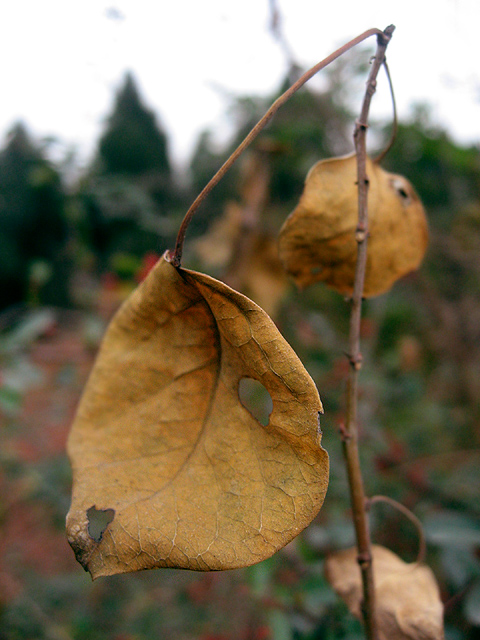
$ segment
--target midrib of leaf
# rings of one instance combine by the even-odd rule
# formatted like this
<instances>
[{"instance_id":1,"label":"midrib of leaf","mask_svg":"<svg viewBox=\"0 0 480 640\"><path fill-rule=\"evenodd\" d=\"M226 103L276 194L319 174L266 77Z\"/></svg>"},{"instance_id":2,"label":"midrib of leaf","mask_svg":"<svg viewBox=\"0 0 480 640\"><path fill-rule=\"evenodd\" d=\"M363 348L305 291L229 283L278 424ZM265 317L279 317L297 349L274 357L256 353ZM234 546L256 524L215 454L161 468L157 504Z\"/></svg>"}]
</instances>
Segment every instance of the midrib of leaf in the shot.
<instances>
[{"instance_id":1,"label":"midrib of leaf","mask_svg":"<svg viewBox=\"0 0 480 640\"><path fill-rule=\"evenodd\" d=\"M202 299L209 314L213 320L212 327L214 330L215 350L218 355L214 360L213 358L209 361L212 365L216 360L216 369L207 408L196 440L187 456L170 480L165 483L162 488L154 492L149 496L136 501L131 504L136 504L153 499L172 485L188 464L196 452L200 443L204 436L207 429L207 424L210 417L216 394L220 377L222 348L221 350L221 338L216 319L208 303L202 296ZM172 382L201 368L197 367L172 379ZM184 278L189 285L192 286L191 282ZM179 275L183 275L179 270ZM205 363L205 367L209 363Z\"/></svg>"}]
</instances>

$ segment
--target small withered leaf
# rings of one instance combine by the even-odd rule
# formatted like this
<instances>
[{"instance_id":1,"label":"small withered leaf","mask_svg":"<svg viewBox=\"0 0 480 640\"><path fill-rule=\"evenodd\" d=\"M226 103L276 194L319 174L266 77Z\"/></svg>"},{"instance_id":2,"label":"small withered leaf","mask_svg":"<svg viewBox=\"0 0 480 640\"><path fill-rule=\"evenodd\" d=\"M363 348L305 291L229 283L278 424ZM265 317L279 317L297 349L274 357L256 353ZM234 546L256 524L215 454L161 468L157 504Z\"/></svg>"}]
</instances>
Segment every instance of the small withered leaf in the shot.
<instances>
[{"instance_id":1,"label":"small withered leaf","mask_svg":"<svg viewBox=\"0 0 480 640\"><path fill-rule=\"evenodd\" d=\"M271 317L275 318L288 286L288 278L279 259L277 242L275 237L258 228L246 229L242 219L245 209L235 203L229 203L223 216L214 223L210 231L196 242L196 252L205 265L215 268L223 268L224 278L227 283L253 300Z\"/></svg>"},{"instance_id":2,"label":"small withered leaf","mask_svg":"<svg viewBox=\"0 0 480 640\"><path fill-rule=\"evenodd\" d=\"M321 161L314 165L308 174L299 204L286 220L280 232L279 245L280 257L286 270L301 288L321 280L344 295L351 295L353 288L357 251L356 231L358 223L358 202L356 156L350 155ZM419 267L425 253L428 241L428 228L423 206L411 184L404 177L386 172L377 164L367 158L368 198L368 239L367 260L364 290L364 297L376 296L389 290L396 280Z\"/></svg>"},{"instance_id":3,"label":"small withered leaf","mask_svg":"<svg viewBox=\"0 0 480 640\"><path fill-rule=\"evenodd\" d=\"M108 329L76 415L67 444L73 470L73 497L67 520L67 536L81 564L95 577L158 567L212 570L237 568L264 560L290 541L312 520L322 505L328 482L328 455L321 446L317 418L322 409L316 386L266 313L247 298L210 277L174 267L162 257L146 279L117 312ZM273 410L265 427L239 401L239 381L245 377L260 381L272 398ZM88 512L114 514L97 537L90 536Z\"/></svg>"},{"instance_id":4,"label":"small withered leaf","mask_svg":"<svg viewBox=\"0 0 480 640\"><path fill-rule=\"evenodd\" d=\"M431 570L426 565L415 563L408 564L402 561L396 554L381 546L373 545L372 550L379 640L440 640L444 639L443 620L443 607L435 578ZM350 548L330 555L326 560L325 571L327 579L335 591L346 603L350 610L356 617L361 618L362 586L360 569L357 560L357 548Z\"/></svg>"},{"instance_id":5,"label":"small withered leaf","mask_svg":"<svg viewBox=\"0 0 480 640\"><path fill-rule=\"evenodd\" d=\"M243 270L241 282L241 289L267 312L275 320L288 286L288 278L279 259L276 238L265 235L258 235L252 247L250 259L247 268Z\"/></svg>"}]
</instances>

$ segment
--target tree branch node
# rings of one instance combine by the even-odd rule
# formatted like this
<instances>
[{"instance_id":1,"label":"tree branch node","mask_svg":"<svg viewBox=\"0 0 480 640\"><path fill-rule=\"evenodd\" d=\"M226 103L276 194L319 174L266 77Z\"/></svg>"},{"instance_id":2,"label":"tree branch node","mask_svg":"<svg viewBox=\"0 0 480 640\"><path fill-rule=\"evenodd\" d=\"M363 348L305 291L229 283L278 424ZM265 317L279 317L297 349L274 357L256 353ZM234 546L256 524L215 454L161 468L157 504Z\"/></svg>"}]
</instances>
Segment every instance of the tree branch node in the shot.
<instances>
[{"instance_id":1,"label":"tree branch node","mask_svg":"<svg viewBox=\"0 0 480 640\"><path fill-rule=\"evenodd\" d=\"M364 552L363 553L359 553L357 556L357 561L361 569L362 568L363 569L372 564L372 557L370 553Z\"/></svg>"},{"instance_id":2,"label":"tree branch node","mask_svg":"<svg viewBox=\"0 0 480 640\"><path fill-rule=\"evenodd\" d=\"M364 227L358 226L355 233L355 239L358 244L359 244L365 241L368 236L368 233Z\"/></svg>"},{"instance_id":3,"label":"tree branch node","mask_svg":"<svg viewBox=\"0 0 480 640\"><path fill-rule=\"evenodd\" d=\"M363 361L363 357L361 353L360 352L354 355L348 354L347 355L350 364L355 371L359 371L362 367Z\"/></svg>"},{"instance_id":4,"label":"tree branch node","mask_svg":"<svg viewBox=\"0 0 480 640\"><path fill-rule=\"evenodd\" d=\"M366 132L368 130L369 126L368 124L360 121L361 120L356 120L355 122L355 126L354 137L359 135L359 132L362 131ZM368 86L367 88L367 93L368 91Z\"/></svg>"},{"instance_id":5,"label":"tree branch node","mask_svg":"<svg viewBox=\"0 0 480 640\"><path fill-rule=\"evenodd\" d=\"M338 429L342 442L346 442L352 438L351 434L350 434L345 425L343 422L339 422Z\"/></svg>"}]
</instances>

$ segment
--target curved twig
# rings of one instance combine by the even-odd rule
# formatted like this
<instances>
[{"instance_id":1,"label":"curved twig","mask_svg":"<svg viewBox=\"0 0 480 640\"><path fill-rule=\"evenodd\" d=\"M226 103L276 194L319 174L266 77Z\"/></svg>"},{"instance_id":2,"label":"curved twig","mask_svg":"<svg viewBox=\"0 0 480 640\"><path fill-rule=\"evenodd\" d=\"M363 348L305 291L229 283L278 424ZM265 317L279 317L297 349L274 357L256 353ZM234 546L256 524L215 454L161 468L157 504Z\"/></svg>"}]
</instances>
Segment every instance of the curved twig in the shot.
<instances>
[{"instance_id":1,"label":"curved twig","mask_svg":"<svg viewBox=\"0 0 480 640\"><path fill-rule=\"evenodd\" d=\"M379 164L385 157L392 147L396 139L398 131L398 124L397 109L393 86L391 76L388 65L385 59L383 65L384 66L388 81L389 85L392 102L393 112L393 118L392 129L389 142L385 148L373 161L374 163Z\"/></svg>"},{"instance_id":2,"label":"curved twig","mask_svg":"<svg viewBox=\"0 0 480 640\"><path fill-rule=\"evenodd\" d=\"M307 71L277 99L222 166L207 184L194 201L188 210L180 226L174 250L167 252L166 257L174 267L180 267L185 237L190 222L194 214L210 192L218 183L242 153L253 141L280 108L309 80L318 72L352 48L371 36L384 37L384 33L378 29L373 28L364 32L341 47Z\"/></svg>"},{"instance_id":3,"label":"curved twig","mask_svg":"<svg viewBox=\"0 0 480 640\"><path fill-rule=\"evenodd\" d=\"M426 540L422 524L415 514L406 507L397 501L387 496L377 495L366 500L366 508L369 509L371 505L381 502L388 504L401 513L410 520L417 530L419 535L419 548L416 563L420 564L424 563L426 556Z\"/></svg>"}]
</instances>

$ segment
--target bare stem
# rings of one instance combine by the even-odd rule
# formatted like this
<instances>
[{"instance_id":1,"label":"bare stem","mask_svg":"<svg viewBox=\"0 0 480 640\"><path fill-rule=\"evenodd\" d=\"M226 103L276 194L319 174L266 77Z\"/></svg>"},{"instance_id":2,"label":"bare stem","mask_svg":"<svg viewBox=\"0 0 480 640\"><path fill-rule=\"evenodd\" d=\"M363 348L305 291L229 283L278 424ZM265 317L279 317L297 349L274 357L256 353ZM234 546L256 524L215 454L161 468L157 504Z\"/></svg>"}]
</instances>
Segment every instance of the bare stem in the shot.
<instances>
[{"instance_id":1,"label":"bare stem","mask_svg":"<svg viewBox=\"0 0 480 640\"><path fill-rule=\"evenodd\" d=\"M358 249L351 309L349 339L349 358L350 366L346 394L346 422L342 435L344 456L346 463L357 544L359 566L361 571L363 590L362 610L366 633L368 640L378 640L378 629L376 617L375 598L370 536L365 505L365 495L359 457L357 416L358 410L358 375L361 368L362 360L360 349L360 329L362 302L367 258L368 218L367 199L369 182L366 170L366 138L368 116L371 100L376 88L376 78L385 58L385 52L394 30L393 24L377 36L377 49L373 60L360 115L355 127L354 138L357 162L358 200L358 223L356 234Z\"/></svg>"},{"instance_id":2,"label":"bare stem","mask_svg":"<svg viewBox=\"0 0 480 640\"><path fill-rule=\"evenodd\" d=\"M194 201L188 210L180 226L174 251L168 251L167 258L173 266L180 267L185 237L187 229L194 214L210 192L218 183L242 153L254 140L280 108L310 79L318 72L352 48L366 39L374 35L381 39L386 37L382 31L373 28L364 32L341 47L306 72L277 99L222 166L207 184Z\"/></svg>"}]
</instances>

